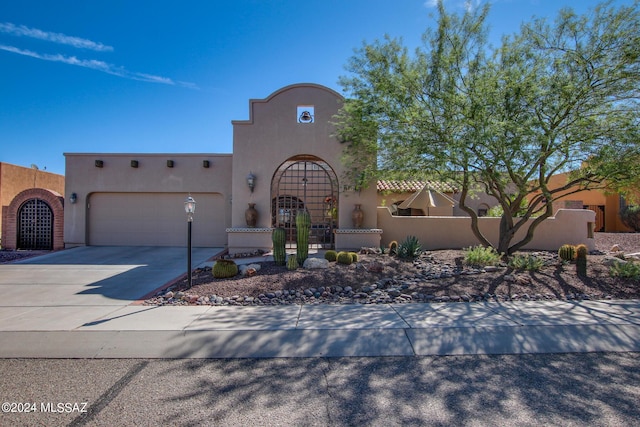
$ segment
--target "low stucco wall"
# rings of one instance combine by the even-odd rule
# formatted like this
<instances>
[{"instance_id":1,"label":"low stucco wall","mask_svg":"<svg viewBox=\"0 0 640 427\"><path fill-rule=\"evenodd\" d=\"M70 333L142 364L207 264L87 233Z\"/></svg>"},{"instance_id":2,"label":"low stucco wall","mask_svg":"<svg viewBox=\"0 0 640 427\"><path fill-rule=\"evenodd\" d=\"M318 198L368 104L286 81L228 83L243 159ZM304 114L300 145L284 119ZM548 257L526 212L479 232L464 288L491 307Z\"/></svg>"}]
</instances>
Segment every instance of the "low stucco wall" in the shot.
<instances>
[{"instance_id":1,"label":"low stucco wall","mask_svg":"<svg viewBox=\"0 0 640 427\"><path fill-rule=\"evenodd\" d=\"M467 217L440 217L428 216L410 217L392 216L390 210L384 206L377 209L378 227L383 230L381 245L386 245L395 240L400 242L410 235L417 236L424 250L449 249L458 249L475 245L479 243L471 231L471 219ZM536 228L534 239L524 248L534 250L549 250L554 251L564 244L586 244L590 251L595 249L595 241L590 231L595 219L595 212L588 210L578 209L574 210L566 209L559 209L555 217L549 218ZM498 242L500 218L482 217L479 221L480 230L495 246ZM526 228L517 233L513 243L525 237Z\"/></svg>"}]
</instances>

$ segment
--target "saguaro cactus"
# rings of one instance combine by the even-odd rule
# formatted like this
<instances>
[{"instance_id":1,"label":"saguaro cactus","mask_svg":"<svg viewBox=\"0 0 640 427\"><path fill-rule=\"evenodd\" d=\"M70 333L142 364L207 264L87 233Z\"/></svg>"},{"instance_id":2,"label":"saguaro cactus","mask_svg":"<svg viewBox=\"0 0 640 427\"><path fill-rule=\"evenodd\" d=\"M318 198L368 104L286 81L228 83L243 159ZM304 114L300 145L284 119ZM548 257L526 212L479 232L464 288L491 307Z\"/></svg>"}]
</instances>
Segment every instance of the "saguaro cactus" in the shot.
<instances>
[{"instance_id":1,"label":"saguaro cactus","mask_svg":"<svg viewBox=\"0 0 640 427\"><path fill-rule=\"evenodd\" d=\"M301 266L308 255L309 235L311 226L311 220L309 212L305 210L299 210L296 217L296 232L297 254L297 261Z\"/></svg>"},{"instance_id":2,"label":"saguaro cactus","mask_svg":"<svg viewBox=\"0 0 640 427\"><path fill-rule=\"evenodd\" d=\"M286 261L286 252L285 248L286 236L286 232L284 228L275 228L272 233L273 251L273 255L276 265L285 265Z\"/></svg>"},{"instance_id":3,"label":"saguaro cactus","mask_svg":"<svg viewBox=\"0 0 640 427\"><path fill-rule=\"evenodd\" d=\"M577 275L583 277L587 277L587 259L588 249L586 245L582 244L576 246L576 267Z\"/></svg>"},{"instance_id":4,"label":"saguaro cactus","mask_svg":"<svg viewBox=\"0 0 640 427\"><path fill-rule=\"evenodd\" d=\"M287 258L287 269L290 270L296 270L299 266L298 262L297 257L292 254Z\"/></svg>"}]
</instances>

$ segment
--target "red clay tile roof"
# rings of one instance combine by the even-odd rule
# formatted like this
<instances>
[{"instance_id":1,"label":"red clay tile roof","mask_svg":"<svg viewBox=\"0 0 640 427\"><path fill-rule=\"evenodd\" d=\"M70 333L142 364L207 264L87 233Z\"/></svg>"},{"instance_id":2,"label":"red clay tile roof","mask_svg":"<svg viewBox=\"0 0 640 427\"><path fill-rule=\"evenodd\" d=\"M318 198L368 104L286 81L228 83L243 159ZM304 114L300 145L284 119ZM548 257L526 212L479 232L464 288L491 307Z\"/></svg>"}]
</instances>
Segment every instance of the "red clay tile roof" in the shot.
<instances>
[{"instance_id":1,"label":"red clay tile roof","mask_svg":"<svg viewBox=\"0 0 640 427\"><path fill-rule=\"evenodd\" d=\"M445 193L454 193L454 188L450 185L442 182L426 180L379 180L377 183L377 191L398 192L414 192L420 190L427 184L433 189Z\"/></svg>"}]
</instances>

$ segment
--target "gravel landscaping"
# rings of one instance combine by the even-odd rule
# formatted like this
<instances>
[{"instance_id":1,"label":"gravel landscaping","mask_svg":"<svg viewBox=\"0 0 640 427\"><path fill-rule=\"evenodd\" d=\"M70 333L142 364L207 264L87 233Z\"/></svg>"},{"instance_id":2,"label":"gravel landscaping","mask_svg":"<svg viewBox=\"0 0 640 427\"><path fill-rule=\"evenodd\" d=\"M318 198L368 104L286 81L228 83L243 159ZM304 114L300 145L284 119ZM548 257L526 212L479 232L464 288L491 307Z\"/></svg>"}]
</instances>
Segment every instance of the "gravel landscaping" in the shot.
<instances>
[{"instance_id":1,"label":"gravel landscaping","mask_svg":"<svg viewBox=\"0 0 640 427\"><path fill-rule=\"evenodd\" d=\"M214 279L210 268L196 269L193 275L193 287L188 289L185 277L144 302L151 305L270 305L293 304L350 304L411 303L540 300L640 299L640 284L638 280L612 277L609 272L614 257L625 258L631 263L640 251L640 233L596 233L596 250L588 255L587 277L577 276L575 263L561 263L556 252L522 252L544 261L544 265L537 271L516 270L504 265L484 268L465 265L463 250L442 250L425 252L414 261L403 261L389 255L377 254L360 254L358 263L343 265L333 262L325 269L299 269L291 271L272 262L257 263L255 275L240 275L226 279ZM243 264L242 258L236 263Z\"/></svg>"}]
</instances>

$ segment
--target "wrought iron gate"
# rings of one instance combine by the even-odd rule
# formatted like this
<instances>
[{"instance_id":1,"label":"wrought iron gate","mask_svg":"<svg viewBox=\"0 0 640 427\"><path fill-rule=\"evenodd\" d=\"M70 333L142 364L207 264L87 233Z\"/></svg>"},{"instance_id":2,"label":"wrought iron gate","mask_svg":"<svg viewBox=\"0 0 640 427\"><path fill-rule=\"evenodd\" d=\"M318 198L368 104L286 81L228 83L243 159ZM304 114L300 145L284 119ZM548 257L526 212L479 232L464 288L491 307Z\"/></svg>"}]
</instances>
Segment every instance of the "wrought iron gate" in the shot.
<instances>
[{"instance_id":1,"label":"wrought iron gate","mask_svg":"<svg viewBox=\"0 0 640 427\"><path fill-rule=\"evenodd\" d=\"M283 163L274 174L271 191L272 197L272 226L285 228L287 237L287 248L295 248L296 238L296 216L298 211L303 209L309 211L311 218L310 247L328 249L334 247L334 237L333 230L337 227L338 209L338 185L335 173L327 163L314 156L296 156Z\"/></svg>"},{"instance_id":2,"label":"wrought iron gate","mask_svg":"<svg viewBox=\"0 0 640 427\"><path fill-rule=\"evenodd\" d=\"M53 214L49 205L41 199L30 199L21 206L18 213L18 249L45 250L51 250L53 247Z\"/></svg>"}]
</instances>

